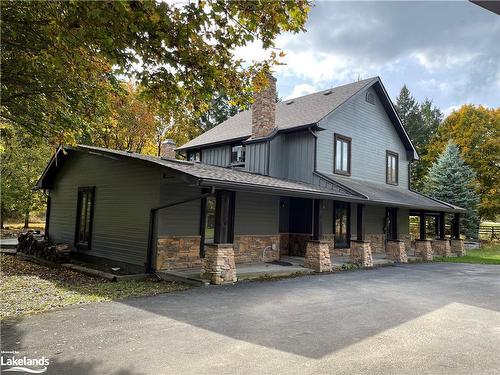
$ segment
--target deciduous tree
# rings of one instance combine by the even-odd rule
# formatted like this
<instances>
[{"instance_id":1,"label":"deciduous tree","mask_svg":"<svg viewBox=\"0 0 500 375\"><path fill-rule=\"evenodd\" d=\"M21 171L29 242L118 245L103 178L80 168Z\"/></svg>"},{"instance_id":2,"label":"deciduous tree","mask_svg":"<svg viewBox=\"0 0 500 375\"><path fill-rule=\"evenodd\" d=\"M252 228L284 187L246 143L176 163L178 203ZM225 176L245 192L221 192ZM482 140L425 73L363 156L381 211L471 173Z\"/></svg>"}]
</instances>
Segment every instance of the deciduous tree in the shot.
<instances>
[{"instance_id":1,"label":"deciduous tree","mask_svg":"<svg viewBox=\"0 0 500 375\"><path fill-rule=\"evenodd\" d=\"M224 92L235 101L247 100L251 93L253 77L263 82L263 71L277 62L278 54L273 49L275 37L283 31L296 32L303 30L309 8L308 0L270 1L266 0L244 1L214 0L182 2L144 1L63 1L57 2L1 1L2 25L2 98L1 117L3 121L38 135L48 137L56 143L66 141L74 142L84 133L95 126L110 89L115 83L115 74L127 74L135 78L147 92L160 103L166 113L180 110L183 116L198 118L208 107L215 93ZM234 50L256 40L260 40L264 48L271 49L270 59L247 66L235 57Z\"/></svg>"},{"instance_id":2,"label":"deciduous tree","mask_svg":"<svg viewBox=\"0 0 500 375\"><path fill-rule=\"evenodd\" d=\"M483 219L495 219L500 213L500 108L493 109L472 105L464 105L458 110L453 112L447 117L439 128L437 135L429 146L428 153L425 157L425 162L430 163L434 162L446 147L449 141L454 142L460 149L462 157L469 166L473 168L478 182L477 191L481 197L479 212ZM450 184L456 181L449 181Z\"/></svg>"}]
</instances>

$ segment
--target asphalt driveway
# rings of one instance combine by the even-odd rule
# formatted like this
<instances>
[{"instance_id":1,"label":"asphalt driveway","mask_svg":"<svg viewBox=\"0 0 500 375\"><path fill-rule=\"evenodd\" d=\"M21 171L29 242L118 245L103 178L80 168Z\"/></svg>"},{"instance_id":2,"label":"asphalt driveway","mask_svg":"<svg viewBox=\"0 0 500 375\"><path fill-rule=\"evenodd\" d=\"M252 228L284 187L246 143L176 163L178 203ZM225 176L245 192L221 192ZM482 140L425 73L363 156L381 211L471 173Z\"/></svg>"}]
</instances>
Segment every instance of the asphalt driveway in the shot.
<instances>
[{"instance_id":1,"label":"asphalt driveway","mask_svg":"<svg viewBox=\"0 0 500 375\"><path fill-rule=\"evenodd\" d=\"M309 276L272 282L256 282L220 287L198 288L183 292L110 303L86 305L31 317L19 322L2 324L2 350L18 350L17 356L46 357L50 360L47 373L52 374L276 374L358 373L375 374L500 374L500 266L433 263L401 266L317 276Z\"/></svg>"}]
</instances>

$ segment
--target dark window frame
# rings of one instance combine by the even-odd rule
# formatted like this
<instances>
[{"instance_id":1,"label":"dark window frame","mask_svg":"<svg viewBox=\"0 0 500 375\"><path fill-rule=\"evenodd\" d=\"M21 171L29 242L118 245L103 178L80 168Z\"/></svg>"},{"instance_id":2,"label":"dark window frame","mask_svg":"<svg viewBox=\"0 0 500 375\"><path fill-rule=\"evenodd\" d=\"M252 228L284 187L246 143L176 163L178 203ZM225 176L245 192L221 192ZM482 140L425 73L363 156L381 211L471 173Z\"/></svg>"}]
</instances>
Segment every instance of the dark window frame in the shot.
<instances>
[{"instance_id":1,"label":"dark window frame","mask_svg":"<svg viewBox=\"0 0 500 375\"><path fill-rule=\"evenodd\" d=\"M230 164L233 166L244 166L246 161L246 146L241 142L237 142L235 143L231 143L230 146ZM244 154L243 161L233 161L233 148L240 146L241 146Z\"/></svg>"},{"instance_id":2,"label":"dark window frame","mask_svg":"<svg viewBox=\"0 0 500 375\"><path fill-rule=\"evenodd\" d=\"M95 186L89 186L87 187L79 187L77 195L77 203L76 218L75 227L74 244L75 248L82 250L91 250L94 215L95 197ZM89 226L87 231L88 235L87 241L83 242L79 240L79 236L81 220L82 208L82 201L84 194L90 194L90 203L89 218L88 222Z\"/></svg>"},{"instance_id":3,"label":"dark window frame","mask_svg":"<svg viewBox=\"0 0 500 375\"><path fill-rule=\"evenodd\" d=\"M201 162L202 160L202 154L201 150L188 150L187 153L186 157L187 161L197 162ZM191 156L197 154L199 155L198 159L200 160L191 160Z\"/></svg>"},{"instance_id":4,"label":"dark window frame","mask_svg":"<svg viewBox=\"0 0 500 375\"><path fill-rule=\"evenodd\" d=\"M334 173L337 174L345 176L351 176L351 166L352 144L352 138L336 133L334 135L334 155L333 159L334 163ZM347 143L348 147L347 160L347 171L345 171L341 169L337 169L337 140Z\"/></svg>"},{"instance_id":5,"label":"dark window frame","mask_svg":"<svg viewBox=\"0 0 500 375\"><path fill-rule=\"evenodd\" d=\"M397 186L399 183L399 154L395 152L388 150L386 150L386 182L387 184ZM395 171L395 181L391 181L389 177L389 158L394 156L396 164Z\"/></svg>"},{"instance_id":6,"label":"dark window frame","mask_svg":"<svg viewBox=\"0 0 500 375\"><path fill-rule=\"evenodd\" d=\"M333 208L333 222L334 244L334 248L343 249L350 248L351 232L351 203L349 202L338 201L334 201ZM345 243L337 243L336 218L336 214L339 207L347 210L346 225L346 238Z\"/></svg>"},{"instance_id":7,"label":"dark window frame","mask_svg":"<svg viewBox=\"0 0 500 375\"><path fill-rule=\"evenodd\" d=\"M375 94L369 91L367 91L365 97L365 101L370 104L373 105L375 105Z\"/></svg>"},{"instance_id":8,"label":"dark window frame","mask_svg":"<svg viewBox=\"0 0 500 375\"><path fill-rule=\"evenodd\" d=\"M221 190L211 195L201 199L200 218L199 232L200 234L200 258L205 258L206 232L206 224L207 204L208 198L216 198L215 207L215 226L218 220L220 223L220 215L222 215L220 204L221 196ZM227 226L226 236L223 240L223 242L218 242L217 234L214 227L214 242L210 242L210 244L215 243L232 243L234 239L235 205L236 195L234 191L230 192L227 192L229 201ZM203 189L203 193L207 193L209 189Z\"/></svg>"}]
</instances>

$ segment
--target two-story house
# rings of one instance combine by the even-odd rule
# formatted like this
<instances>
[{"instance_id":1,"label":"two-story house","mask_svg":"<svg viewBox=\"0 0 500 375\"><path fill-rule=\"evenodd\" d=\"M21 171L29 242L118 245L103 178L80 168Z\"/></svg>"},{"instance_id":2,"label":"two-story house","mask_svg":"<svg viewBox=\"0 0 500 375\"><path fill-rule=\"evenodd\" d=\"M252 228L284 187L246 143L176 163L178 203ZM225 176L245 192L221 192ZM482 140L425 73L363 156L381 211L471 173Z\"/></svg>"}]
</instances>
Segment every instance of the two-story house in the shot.
<instances>
[{"instance_id":1,"label":"two-story house","mask_svg":"<svg viewBox=\"0 0 500 375\"><path fill-rule=\"evenodd\" d=\"M329 270L331 256L350 255L352 261L370 267L372 253L381 253L396 261L404 261L410 247L409 216L420 216L420 241L416 242L417 253L427 260L435 252L446 255L464 245L460 242L459 215L464 209L413 192L409 185L410 163L419 158L380 79L376 77L277 103L275 78L270 77L268 86L256 94L251 110L241 112L177 149L186 160L150 156L89 146L80 146L57 151L37 185L49 193L47 229L50 240L70 243L77 255L117 262L129 268L172 269L203 266L203 272L219 275L221 280L234 280L234 264L272 261L286 255L305 257L305 265L318 271ZM435 217L437 239L427 240L425 216ZM445 214L454 213L452 242L445 238Z\"/></svg>"}]
</instances>

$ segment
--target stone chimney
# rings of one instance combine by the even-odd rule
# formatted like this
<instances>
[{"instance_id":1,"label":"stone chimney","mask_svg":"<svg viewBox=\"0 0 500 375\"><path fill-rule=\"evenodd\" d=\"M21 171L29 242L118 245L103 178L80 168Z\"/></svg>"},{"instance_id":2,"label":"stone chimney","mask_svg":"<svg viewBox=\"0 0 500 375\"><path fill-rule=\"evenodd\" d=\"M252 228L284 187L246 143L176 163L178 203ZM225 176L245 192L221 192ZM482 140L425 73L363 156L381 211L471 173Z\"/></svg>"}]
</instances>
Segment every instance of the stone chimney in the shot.
<instances>
[{"instance_id":1,"label":"stone chimney","mask_svg":"<svg viewBox=\"0 0 500 375\"><path fill-rule=\"evenodd\" d=\"M160 152L160 156L162 157L175 159L176 155L175 150L176 146L175 142L171 139L167 139L161 143Z\"/></svg>"},{"instance_id":2,"label":"stone chimney","mask_svg":"<svg viewBox=\"0 0 500 375\"><path fill-rule=\"evenodd\" d=\"M252 138L256 138L268 136L276 127L275 119L276 105L276 79L270 74L268 74L268 84L259 91L254 93L254 101L252 105Z\"/></svg>"}]
</instances>

